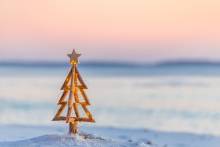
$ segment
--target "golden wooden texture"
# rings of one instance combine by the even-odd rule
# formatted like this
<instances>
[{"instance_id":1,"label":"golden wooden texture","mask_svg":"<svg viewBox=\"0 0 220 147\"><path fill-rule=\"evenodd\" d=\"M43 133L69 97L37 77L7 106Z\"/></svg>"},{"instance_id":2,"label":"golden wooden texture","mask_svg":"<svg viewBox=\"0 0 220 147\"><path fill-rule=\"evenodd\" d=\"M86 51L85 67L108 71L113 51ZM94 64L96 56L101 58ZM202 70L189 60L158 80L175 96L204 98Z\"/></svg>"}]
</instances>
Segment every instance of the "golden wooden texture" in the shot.
<instances>
[{"instance_id":1,"label":"golden wooden texture","mask_svg":"<svg viewBox=\"0 0 220 147\"><path fill-rule=\"evenodd\" d=\"M86 106L90 105L89 99L88 98L84 90L88 88L81 76L78 69L77 70L78 61L78 57L82 54L77 54L74 49L72 53L67 55L71 58L70 59L71 68L61 88L62 91L63 89L63 93L60 98L57 104L60 106L58 110L53 119L53 121L64 121L69 124L69 132L70 134L74 134L78 133L78 129L77 127L79 122L95 122L95 121L90 112L87 108ZM81 116L79 111L78 108L79 105L81 105L86 116ZM64 110L67 106L67 114L63 116L62 114ZM80 101L79 96L79 92L80 92L83 99L83 101ZM74 114L76 116L71 116ZM67 97L68 95L68 99L66 99Z\"/></svg>"}]
</instances>

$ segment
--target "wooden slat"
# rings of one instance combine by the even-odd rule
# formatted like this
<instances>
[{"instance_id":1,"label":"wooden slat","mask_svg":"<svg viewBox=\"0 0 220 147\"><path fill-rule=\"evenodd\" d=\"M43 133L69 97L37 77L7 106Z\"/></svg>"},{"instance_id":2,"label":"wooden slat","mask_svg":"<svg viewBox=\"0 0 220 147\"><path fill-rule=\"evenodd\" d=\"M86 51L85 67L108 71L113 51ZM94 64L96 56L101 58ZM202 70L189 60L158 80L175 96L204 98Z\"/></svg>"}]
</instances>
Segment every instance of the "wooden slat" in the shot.
<instances>
[{"instance_id":1,"label":"wooden slat","mask_svg":"<svg viewBox=\"0 0 220 147\"><path fill-rule=\"evenodd\" d=\"M73 105L76 116L78 119L80 117L77 105L79 104L75 103Z\"/></svg>"},{"instance_id":2,"label":"wooden slat","mask_svg":"<svg viewBox=\"0 0 220 147\"><path fill-rule=\"evenodd\" d=\"M68 74L61 88L61 90L64 90L67 85L69 82L71 78L72 68L74 67L71 67L71 69Z\"/></svg>"},{"instance_id":3,"label":"wooden slat","mask_svg":"<svg viewBox=\"0 0 220 147\"><path fill-rule=\"evenodd\" d=\"M64 102L64 100L66 96L68 93L68 91L64 91L61 97L58 102L58 104L62 104L60 103Z\"/></svg>"},{"instance_id":4,"label":"wooden slat","mask_svg":"<svg viewBox=\"0 0 220 147\"><path fill-rule=\"evenodd\" d=\"M92 119L92 116L88 109L87 110L86 105L82 105L82 107L88 117L88 118Z\"/></svg>"},{"instance_id":5,"label":"wooden slat","mask_svg":"<svg viewBox=\"0 0 220 147\"><path fill-rule=\"evenodd\" d=\"M80 85L76 86L80 89L85 89L84 86Z\"/></svg>"},{"instance_id":6,"label":"wooden slat","mask_svg":"<svg viewBox=\"0 0 220 147\"><path fill-rule=\"evenodd\" d=\"M79 104L83 105L87 105L87 103L85 102L79 102Z\"/></svg>"},{"instance_id":7,"label":"wooden slat","mask_svg":"<svg viewBox=\"0 0 220 147\"><path fill-rule=\"evenodd\" d=\"M78 91L77 87L74 87L74 96L75 102L79 103L80 102L79 99L78 95Z\"/></svg>"},{"instance_id":8,"label":"wooden slat","mask_svg":"<svg viewBox=\"0 0 220 147\"><path fill-rule=\"evenodd\" d=\"M70 117L69 120L69 122L67 123L76 121L87 122L95 122L95 120L94 119L86 118L83 117L83 118ZM56 121L62 121L67 119L67 117L61 116L57 118L56 117Z\"/></svg>"},{"instance_id":9,"label":"wooden slat","mask_svg":"<svg viewBox=\"0 0 220 147\"><path fill-rule=\"evenodd\" d=\"M66 119L66 123L70 123L69 122L71 116L72 108L74 107L68 107L67 115Z\"/></svg>"},{"instance_id":10,"label":"wooden slat","mask_svg":"<svg viewBox=\"0 0 220 147\"><path fill-rule=\"evenodd\" d=\"M83 89L80 88L80 91L87 105L90 105L90 103L86 94Z\"/></svg>"},{"instance_id":11,"label":"wooden slat","mask_svg":"<svg viewBox=\"0 0 220 147\"><path fill-rule=\"evenodd\" d=\"M66 122L68 123L70 119L72 111L73 105L73 91L71 90L70 91L68 102L68 106L67 117ZM70 89L72 89L73 89L74 83L74 78L76 71L76 65L74 64L73 68L72 66L71 75L71 80Z\"/></svg>"},{"instance_id":12,"label":"wooden slat","mask_svg":"<svg viewBox=\"0 0 220 147\"><path fill-rule=\"evenodd\" d=\"M76 118L77 121L86 122L96 122L92 119L88 118L77 118L79 119Z\"/></svg>"},{"instance_id":13,"label":"wooden slat","mask_svg":"<svg viewBox=\"0 0 220 147\"><path fill-rule=\"evenodd\" d=\"M78 80L77 79L78 75L77 77L78 73L77 72L75 72L74 77L74 96L75 102L79 103L78 90L77 86L78 88L77 84L78 86L78 81L77 83ZM75 65L75 71L76 71L77 71L77 67Z\"/></svg>"},{"instance_id":14,"label":"wooden slat","mask_svg":"<svg viewBox=\"0 0 220 147\"><path fill-rule=\"evenodd\" d=\"M66 117L62 116L60 116L56 118L55 117L53 121L62 121L66 120Z\"/></svg>"},{"instance_id":15,"label":"wooden slat","mask_svg":"<svg viewBox=\"0 0 220 147\"><path fill-rule=\"evenodd\" d=\"M71 117L72 121L76 121L87 122L96 122L92 119L83 117L84 118L81 118Z\"/></svg>"},{"instance_id":16,"label":"wooden slat","mask_svg":"<svg viewBox=\"0 0 220 147\"><path fill-rule=\"evenodd\" d=\"M59 118L61 113L63 112L65 107L67 103L65 102L63 102L60 107L55 116L53 120L56 120L56 118Z\"/></svg>"},{"instance_id":17,"label":"wooden slat","mask_svg":"<svg viewBox=\"0 0 220 147\"><path fill-rule=\"evenodd\" d=\"M76 71L77 75L82 87L85 89L88 89L87 85L86 85L81 76L78 69L76 67Z\"/></svg>"}]
</instances>

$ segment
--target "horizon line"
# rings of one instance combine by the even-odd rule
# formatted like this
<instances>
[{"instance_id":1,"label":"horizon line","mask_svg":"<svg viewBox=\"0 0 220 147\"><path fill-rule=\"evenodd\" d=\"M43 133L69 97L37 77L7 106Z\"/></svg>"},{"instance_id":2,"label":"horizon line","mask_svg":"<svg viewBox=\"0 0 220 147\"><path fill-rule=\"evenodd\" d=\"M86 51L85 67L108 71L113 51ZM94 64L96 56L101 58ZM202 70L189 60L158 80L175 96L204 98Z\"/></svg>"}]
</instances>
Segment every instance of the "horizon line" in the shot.
<instances>
[{"instance_id":1,"label":"horizon line","mask_svg":"<svg viewBox=\"0 0 220 147\"><path fill-rule=\"evenodd\" d=\"M152 63L146 62L135 62L117 61L109 61L91 60L86 60L88 61L83 61L79 63L83 66L88 66L107 67L139 67L166 66L183 66L198 65L203 66L201 65L212 66L220 66L220 61L202 60L168 60L160 61ZM4 60L0 61L0 66L22 66L27 67L34 66L43 67L41 66L52 67L64 67L69 65L69 62L63 61L42 61L44 60L38 61L25 61L23 60L3 61Z\"/></svg>"}]
</instances>

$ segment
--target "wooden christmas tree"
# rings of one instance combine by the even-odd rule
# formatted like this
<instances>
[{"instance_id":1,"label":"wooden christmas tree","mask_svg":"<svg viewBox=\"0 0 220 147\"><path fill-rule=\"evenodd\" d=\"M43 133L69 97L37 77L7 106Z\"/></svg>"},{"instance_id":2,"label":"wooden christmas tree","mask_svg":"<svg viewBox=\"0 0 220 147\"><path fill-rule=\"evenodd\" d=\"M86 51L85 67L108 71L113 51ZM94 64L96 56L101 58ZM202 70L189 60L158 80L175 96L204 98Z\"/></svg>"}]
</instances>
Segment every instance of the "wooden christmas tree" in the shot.
<instances>
[{"instance_id":1,"label":"wooden christmas tree","mask_svg":"<svg viewBox=\"0 0 220 147\"><path fill-rule=\"evenodd\" d=\"M77 129L78 122L95 122L95 121L92 116L92 115L87 108L87 106L91 104L90 103L85 92L83 90L88 89L81 76L77 68L78 63L78 59L81 54L76 53L74 49L72 53L73 54L68 54L68 55L70 59L71 68L61 88L62 91L63 89L63 93L61 97L58 102L59 108L53 120L54 121L66 121L66 123L69 123L69 133L72 134L76 134L78 131L78 127ZM84 111L86 116L81 116L78 108L81 106L82 107L82 111ZM63 116L62 114L67 106L67 109L66 115ZM68 101L66 98L68 95Z\"/></svg>"}]
</instances>

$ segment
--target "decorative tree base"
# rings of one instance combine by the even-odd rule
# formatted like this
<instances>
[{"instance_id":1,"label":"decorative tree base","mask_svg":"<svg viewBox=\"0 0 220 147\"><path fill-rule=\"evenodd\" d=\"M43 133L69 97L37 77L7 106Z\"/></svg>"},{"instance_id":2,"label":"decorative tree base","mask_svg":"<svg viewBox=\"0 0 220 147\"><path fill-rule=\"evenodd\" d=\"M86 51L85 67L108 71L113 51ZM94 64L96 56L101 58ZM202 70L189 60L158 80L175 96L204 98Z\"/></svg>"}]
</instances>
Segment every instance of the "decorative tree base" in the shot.
<instances>
[{"instance_id":1,"label":"decorative tree base","mask_svg":"<svg viewBox=\"0 0 220 147\"><path fill-rule=\"evenodd\" d=\"M69 125L69 134L77 134L78 132L78 126L77 128L78 122L76 121L72 122L70 122Z\"/></svg>"}]
</instances>

